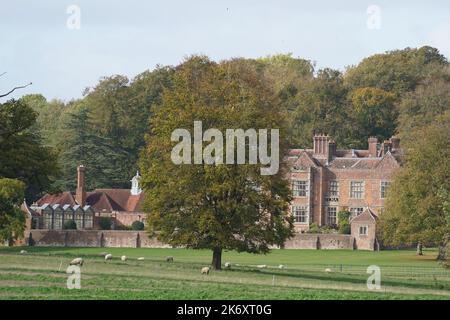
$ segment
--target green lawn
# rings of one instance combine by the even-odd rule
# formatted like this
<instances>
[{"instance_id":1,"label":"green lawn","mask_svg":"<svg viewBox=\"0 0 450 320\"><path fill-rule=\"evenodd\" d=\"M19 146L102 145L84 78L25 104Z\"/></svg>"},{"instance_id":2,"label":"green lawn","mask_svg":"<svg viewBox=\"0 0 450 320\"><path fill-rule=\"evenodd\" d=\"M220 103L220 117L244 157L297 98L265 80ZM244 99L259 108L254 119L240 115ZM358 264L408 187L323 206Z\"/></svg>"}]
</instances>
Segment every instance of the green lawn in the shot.
<instances>
[{"instance_id":1,"label":"green lawn","mask_svg":"<svg viewBox=\"0 0 450 320\"><path fill-rule=\"evenodd\" d=\"M34 247L16 248L0 248L0 299L450 299L450 271L442 268L435 261L436 251L426 250L424 256L416 256L414 251L408 250L372 252L344 250L273 250L269 255L255 255L225 251L222 262L232 262L231 270L213 271L208 276L200 275L200 269L211 262L211 252L206 250L125 248L40 248ZM75 257L82 257L86 260L82 270L81 290L70 290L66 288L67 276L65 272L69 262ZM368 291L366 284L368 275L365 271L370 264L381 267L381 291ZM114 258L106 263L98 253L109 252ZM165 263L165 256L174 256L174 263ZM130 259L125 262L120 261L120 255L125 255ZM255 268L260 264L267 264L267 269ZM29 251L25 256L18 253L23 249ZM278 269L279 264L286 265L285 269ZM145 257L145 261L138 261L137 257ZM328 268L333 272L324 272Z\"/></svg>"}]
</instances>

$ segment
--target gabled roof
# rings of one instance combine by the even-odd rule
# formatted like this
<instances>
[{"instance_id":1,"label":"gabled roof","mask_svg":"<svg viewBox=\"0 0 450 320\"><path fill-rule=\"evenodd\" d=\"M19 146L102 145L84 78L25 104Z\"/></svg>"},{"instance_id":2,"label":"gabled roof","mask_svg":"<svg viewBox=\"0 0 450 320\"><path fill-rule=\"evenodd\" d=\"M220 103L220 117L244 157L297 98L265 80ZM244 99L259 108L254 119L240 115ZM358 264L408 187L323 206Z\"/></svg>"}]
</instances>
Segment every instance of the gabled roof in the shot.
<instances>
[{"instance_id":1,"label":"gabled roof","mask_svg":"<svg viewBox=\"0 0 450 320\"><path fill-rule=\"evenodd\" d=\"M110 212L114 211L123 212L140 212L144 197L144 193L140 193L139 195L132 195L129 189L97 189L91 192L87 192L86 197L86 206L90 206L96 212ZM58 204L63 207L66 205L70 205L75 210L79 207L74 198L74 193L68 192L62 192L62 193L51 195L46 195L37 201L37 205L41 207L45 204L48 204L52 207ZM86 210L86 207L82 209Z\"/></svg>"},{"instance_id":2,"label":"gabled roof","mask_svg":"<svg viewBox=\"0 0 450 320\"><path fill-rule=\"evenodd\" d=\"M25 200L24 201L21 205L21 210L26 213L29 217L39 216L39 214L28 206Z\"/></svg>"},{"instance_id":3,"label":"gabled roof","mask_svg":"<svg viewBox=\"0 0 450 320\"><path fill-rule=\"evenodd\" d=\"M350 223L359 222L376 222L378 218L376 214L369 208L368 208L365 210L359 215L351 219Z\"/></svg>"},{"instance_id":4,"label":"gabled roof","mask_svg":"<svg viewBox=\"0 0 450 320\"><path fill-rule=\"evenodd\" d=\"M392 153L388 151L381 159L378 163L376 167L376 168L383 169L387 169L396 168L400 167L400 165L396 158L392 155Z\"/></svg>"}]
</instances>

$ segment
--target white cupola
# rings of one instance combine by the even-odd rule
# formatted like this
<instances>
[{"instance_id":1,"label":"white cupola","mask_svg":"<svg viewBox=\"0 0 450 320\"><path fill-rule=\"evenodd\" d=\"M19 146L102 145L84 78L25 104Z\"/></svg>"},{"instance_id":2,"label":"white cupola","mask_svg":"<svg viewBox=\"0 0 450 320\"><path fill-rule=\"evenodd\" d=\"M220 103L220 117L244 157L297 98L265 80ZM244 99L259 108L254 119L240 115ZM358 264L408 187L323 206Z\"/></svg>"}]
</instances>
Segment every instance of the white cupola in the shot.
<instances>
[{"instance_id":1,"label":"white cupola","mask_svg":"<svg viewBox=\"0 0 450 320\"><path fill-rule=\"evenodd\" d=\"M139 182L141 178L140 174L139 176L139 171L137 171L135 176L132 178L131 183L132 183L131 192L132 195L139 195L142 191L142 190L139 186Z\"/></svg>"}]
</instances>

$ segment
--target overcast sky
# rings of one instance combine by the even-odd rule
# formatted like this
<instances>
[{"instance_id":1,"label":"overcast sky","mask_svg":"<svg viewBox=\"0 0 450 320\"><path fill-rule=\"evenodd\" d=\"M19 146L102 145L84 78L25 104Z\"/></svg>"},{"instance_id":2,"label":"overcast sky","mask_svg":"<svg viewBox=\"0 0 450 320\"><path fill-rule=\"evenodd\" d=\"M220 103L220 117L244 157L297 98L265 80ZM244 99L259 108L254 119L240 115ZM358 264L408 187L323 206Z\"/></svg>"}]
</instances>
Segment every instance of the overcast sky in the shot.
<instances>
[{"instance_id":1,"label":"overcast sky","mask_svg":"<svg viewBox=\"0 0 450 320\"><path fill-rule=\"evenodd\" d=\"M0 78L0 94L12 87L32 81L33 85L11 96L16 97L30 93L42 93L47 99L58 98L68 100L81 97L83 89L95 85L101 77L116 74L124 74L131 78L147 69L153 69L156 64L177 64L187 55L198 53L205 54L216 60L234 57L257 57L280 53L291 53L295 56L315 61L318 68L331 67L343 70L346 66L358 63L361 59L372 54L400 48L430 45L438 48L446 57L450 57L450 0L410 1L346 1L230 0L226 1L198 0L183 1L179 0L158 1L126 0L118 1L66 0L3 0L0 9L0 73L8 72ZM80 9L80 29L76 28L76 13L66 13L71 4Z\"/></svg>"}]
</instances>

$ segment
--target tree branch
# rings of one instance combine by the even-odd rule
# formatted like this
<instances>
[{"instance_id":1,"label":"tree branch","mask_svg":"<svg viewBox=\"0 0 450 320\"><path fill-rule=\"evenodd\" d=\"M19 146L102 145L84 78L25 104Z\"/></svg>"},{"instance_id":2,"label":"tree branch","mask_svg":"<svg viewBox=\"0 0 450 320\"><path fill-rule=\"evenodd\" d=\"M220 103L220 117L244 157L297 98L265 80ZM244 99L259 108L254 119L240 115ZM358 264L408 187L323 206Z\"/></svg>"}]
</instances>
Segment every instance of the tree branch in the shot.
<instances>
[{"instance_id":1,"label":"tree branch","mask_svg":"<svg viewBox=\"0 0 450 320\"><path fill-rule=\"evenodd\" d=\"M4 97L10 94L16 90L18 89L22 89L27 87L33 84L32 83L32 82L29 83L25 85L21 86L19 86L15 87L5 94L0 94L0 98Z\"/></svg>"}]
</instances>

